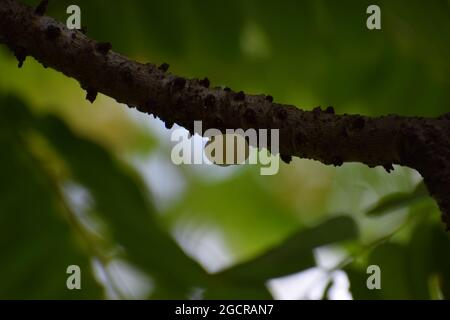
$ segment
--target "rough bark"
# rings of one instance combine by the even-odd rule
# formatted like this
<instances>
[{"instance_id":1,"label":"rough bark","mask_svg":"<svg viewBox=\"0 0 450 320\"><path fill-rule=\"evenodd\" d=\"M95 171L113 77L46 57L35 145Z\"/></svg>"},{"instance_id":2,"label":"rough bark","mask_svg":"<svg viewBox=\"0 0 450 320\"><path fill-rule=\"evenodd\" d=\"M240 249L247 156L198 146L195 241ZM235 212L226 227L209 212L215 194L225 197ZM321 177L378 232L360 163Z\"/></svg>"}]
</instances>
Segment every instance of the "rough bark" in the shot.
<instances>
[{"instance_id":1,"label":"rough bark","mask_svg":"<svg viewBox=\"0 0 450 320\"><path fill-rule=\"evenodd\" d=\"M203 128L234 129L280 129L280 152L286 163L293 156L318 160L325 164L340 165L345 162L361 162L371 167L384 166L389 172L394 164L411 167L421 173L431 194L436 200L442 212L443 220L450 229L450 114L437 118L405 117L394 115L379 117L367 117L359 115L336 115L332 107L323 110L318 108L312 111L304 111L294 106L275 103L270 95L250 95L220 87L210 88L208 79L188 79L167 72L168 65L164 64L158 67L153 63L142 64L112 51L109 43L96 42L77 30L68 30L65 25L45 15L40 7L33 9L14 0L0 0L0 41L6 44L15 54L21 67L26 56L32 56L46 67L50 67L78 80L87 94L86 98L93 103L98 91L139 110L160 117L170 128L175 122L193 132L194 120L202 120Z\"/></svg>"}]
</instances>

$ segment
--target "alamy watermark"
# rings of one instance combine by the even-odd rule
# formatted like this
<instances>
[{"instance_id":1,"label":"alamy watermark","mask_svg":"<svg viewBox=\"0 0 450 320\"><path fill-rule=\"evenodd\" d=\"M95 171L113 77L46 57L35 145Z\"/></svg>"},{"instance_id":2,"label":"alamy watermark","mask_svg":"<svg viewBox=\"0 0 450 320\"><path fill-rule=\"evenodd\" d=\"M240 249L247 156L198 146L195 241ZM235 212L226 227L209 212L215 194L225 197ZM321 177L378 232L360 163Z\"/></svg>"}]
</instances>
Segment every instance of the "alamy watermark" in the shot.
<instances>
[{"instance_id":1,"label":"alamy watermark","mask_svg":"<svg viewBox=\"0 0 450 320\"><path fill-rule=\"evenodd\" d=\"M67 19L66 21L66 25L69 30L72 30L77 29L77 30L81 29L81 8L77 5L71 5L67 7L66 13L70 15Z\"/></svg>"},{"instance_id":2,"label":"alamy watermark","mask_svg":"<svg viewBox=\"0 0 450 320\"><path fill-rule=\"evenodd\" d=\"M66 272L66 273L70 275L67 277L66 284L67 289L72 290L81 290L81 268L77 265L71 265L67 267Z\"/></svg>"},{"instance_id":3,"label":"alamy watermark","mask_svg":"<svg viewBox=\"0 0 450 320\"><path fill-rule=\"evenodd\" d=\"M203 132L202 121L194 121L194 133L210 139L204 148L196 148L194 139L187 138L185 130L181 128L173 130L170 141L177 142L172 149L171 156L172 162L177 165L186 164L206 164L210 165L214 164L223 166L234 165L249 164L254 165L261 164L260 175L273 175L279 172L279 129L248 129L244 131L243 129L226 129L225 134L218 129L210 128Z\"/></svg>"},{"instance_id":4,"label":"alamy watermark","mask_svg":"<svg viewBox=\"0 0 450 320\"><path fill-rule=\"evenodd\" d=\"M366 25L369 30L381 30L381 10L379 6L377 5L371 5L367 7L366 13L371 15L367 18L366 22Z\"/></svg>"},{"instance_id":5,"label":"alamy watermark","mask_svg":"<svg viewBox=\"0 0 450 320\"><path fill-rule=\"evenodd\" d=\"M371 265L369 266L368 266L366 271L370 276L367 278L366 285L369 290L373 290L375 289L380 290L381 288L381 268L377 265Z\"/></svg>"},{"instance_id":6,"label":"alamy watermark","mask_svg":"<svg viewBox=\"0 0 450 320\"><path fill-rule=\"evenodd\" d=\"M377 5L369 5L366 10L366 14L369 14L366 21L366 27L370 30L381 30L381 8ZM71 5L67 7L66 12L69 16L66 21L66 25L68 29L72 30L76 29L81 30L81 8L77 5Z\"/></svg>"}]
</instances>

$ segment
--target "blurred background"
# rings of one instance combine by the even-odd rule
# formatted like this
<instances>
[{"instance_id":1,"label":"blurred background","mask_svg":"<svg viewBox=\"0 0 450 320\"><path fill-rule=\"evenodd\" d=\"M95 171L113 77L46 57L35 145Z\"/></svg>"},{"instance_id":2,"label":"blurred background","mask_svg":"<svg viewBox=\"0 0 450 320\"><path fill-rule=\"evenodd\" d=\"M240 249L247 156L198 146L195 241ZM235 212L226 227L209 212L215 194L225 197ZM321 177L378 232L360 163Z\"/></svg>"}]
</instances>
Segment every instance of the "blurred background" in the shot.
<instances>
[{"instance_id":1,"label":"blurred background","mask_svg":"<svg viewBox=\"0 0 450 320\"><path fill-rule=\"evenodd\" d=\"M42 66L29 56L21 70L8 48L0 46L0 298L127 299L217 298L230 299L445 299L450 297L450 238L440 222L438 208L426 192L417 171L397 166L390 175L382 168L368 168L357 163L336 168L297 158L289 165L281 164L278 175L262 177L258 166L174 165L171 160L171 133L161 121L120 104L101 94L92 106L87 100L77 81ZM306 110L333 105L337 113L357 113L374 116L393 113L412 116L437 116L449 111L450 91L450 0L404 1L261 0L73 1L51 1L48 14L63 22L67 19L66 8L72 4L80 5L82 22L90 38L113 43L113 50L142 62L170 63L170 72L190 77L209 77L213 86L221 85L256 94L271 94L276 102L294 104ZM366 8L372 4L380 5L382 30L366 29ZM79 265L82 271L82 290L66 289L68 265ZM381 270L381 290L367 290L367 266L378 265ZM23 1L34 6L38 1ZM199 136L192 137L205 144Z\"/></svg>"}]
</instances>

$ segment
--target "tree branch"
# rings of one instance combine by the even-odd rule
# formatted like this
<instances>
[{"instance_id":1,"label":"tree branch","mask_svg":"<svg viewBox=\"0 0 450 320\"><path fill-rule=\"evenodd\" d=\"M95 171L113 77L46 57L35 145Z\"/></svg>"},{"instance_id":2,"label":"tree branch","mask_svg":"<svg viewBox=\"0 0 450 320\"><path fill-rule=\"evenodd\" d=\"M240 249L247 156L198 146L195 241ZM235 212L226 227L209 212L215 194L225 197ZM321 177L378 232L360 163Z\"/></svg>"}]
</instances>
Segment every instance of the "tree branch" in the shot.
<instances>
[{"instance_id":1,"label":"tree branch","mask_svg":"<svg viewBox=\"0 0 450 320\"><path fill-rule=\"evenodd\" d=\"M143 64L111 51L111 44L95 42L78 30L68 30L65 25L43 14L42 10L35 10L14 0L0 0L0 41L6 44L15 54L21 67L26 56L31 56L43 64L78 80L87 93L87 99L93 102L98 92L114 98L119 102L134 106L140 111L157 116L163 120L168 128L176 123L193 132L194 120L201 120L204 129L215 128L222 130L229 129L280 129L280 152L286 163L293 156L318 160L325 164L340 165L345 162L360 162L372 167L380 165L390 171L393 164L411 167L419 171L423 176L431 195L437 200L442 212L443 220L450 229L450 114L437 118L405 117L390 115L382 117L367 117L359 115L335 115L332 106L324 110L303 111L294 106L274 103L271 96L246 94L219 87L209 88L209 79L187 79L167 72L168 65L164 64L159 67L151 63Z\"/></svg>"}]
</instances>

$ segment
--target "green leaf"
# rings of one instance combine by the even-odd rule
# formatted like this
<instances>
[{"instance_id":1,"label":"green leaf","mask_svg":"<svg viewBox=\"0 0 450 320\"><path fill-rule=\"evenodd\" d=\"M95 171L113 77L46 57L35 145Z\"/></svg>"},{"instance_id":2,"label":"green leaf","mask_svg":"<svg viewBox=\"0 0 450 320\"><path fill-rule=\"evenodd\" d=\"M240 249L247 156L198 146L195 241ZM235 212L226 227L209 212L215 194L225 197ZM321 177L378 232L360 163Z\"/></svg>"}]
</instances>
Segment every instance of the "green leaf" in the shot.
<instances>
[{"instance_id":1,"label":"green leaf","mask_svg":"<svg viewBox=\"0 0 450 320\"><path fill-rule=\"evenodd\" d=\"M102 289L93 276L91 268L91 256L80 243L68 224L65 213L53 191L49 178L31 155L22 136L26 119L30 118L24 105L12 98L1 98L0 103L0 149L2 153L0 160L0 224L2 228L0 235L0 299L84 299L101 298L103 294ZM66 270L69 265L78 265L81 270L81 290L68 290L66 284L67 277Z\"/></svg>"},{"instance_id":2,"label":"green leaf","mask_svg":"<svg viewBox=\"0 0 450 320\"><path fill-rule=\"evenodd\" d=\"M435 260L434 255L435 249L433 249L433 233L436 231L434 227L427 222L429 221L425 221L417 225L408 244L408 269L411 295L415 299L430 299L429 281L433 271L433 261Z\"/></svg>"},{"instance_id":3,"label":"green leaf","mask_svg":"<svg viewBox=\"0 0 450 320\"><path fill-rule=\"evenodd\" d=\"M354 300L377 300L382 298L380 290L369 290L366 283L369 276L366 272L358 268L353 265L350 265L344 268L350 283L350 291Z\"/></svg>"},{"instance_id":4,"label":"green leaf","mask_svg":"<svg viewBox=\"0 0 450 320\"><path fill-rule=\"evenodd\" d=\"M169 235L162 228L157 220L155 210L148 200L143 186L132 176L127 168L112 157L101 147L92 142L77 136L67 128L65 124L55 117L48 116L40 120L40 127L41 131L67 163L75 180L89 190L95 203L95 210L110 229L113 239L125 249L126 256L134 263L150 275L156 284L159 298L168 297L185 298L193 287L200 287L204 285L207 276L203 269L196 262L186 255Z\"/></svg>"},{"instance_id":5,"label":"green leaf","mask_svg":"<svg viewBox=\"0 0 450 320\"><path fill-rule=\"evenodd\" d=\"M450 238L449 234L445 232L441 226L435 226L432 232L432 246L430 249L430 255L432 255L433 267L433 271L437 276L438 280L439 288L441 292L443 299L450 299L450 258L447 252L450 252Z\"/></svg>"},{"instance_id":6,"label":"green leaf","mask_svg":"<svg viewBox=\"0 0 450 320\"><path fill-rule=\"evenodd\" d=\"M361 269L361 265L352 264L345 268L350 282L350 289L354 299L432 299L432 289L444 292L449 279L450 261L445 255L440 255L436 253L449 251L450 247L450 240L440 226L428 219L422 219L415 227L408 242L404 244L385 243L377 247L370 253L367 263L364 264L364 268L370 265L379 265L381 272L381 290L369 290L365 284L370 275ZM437 284L433 289L430 285L432 279L438 279Z\"/></svg>"},{"instance_id":7,"label":"green leaf","mask_svg":"<svg viewBox=\"0 0 450 320\"><path fill-rule=\"evenodd\" d=\"M380 216L386 214L395 210L403 208L411 205L419 201L426 199L429 195L425 185L423 181L419 183L413 191L409 193L402 192L390 194L386 196L381 198L372 208L368 210L367 214L370 216Z\"/></svg>"},{"instance_id":8,"label":"green leaf","mask_svg":"<svg viewBox=\"0 0 450 320\"><path fill-rule=\"evenodd\" d=\"M237 265L216 275L221 278L231 279L249 283L265 281L269 279L295 273L314 266L315 262L312 249L328 244L356 238L357 234L357 229L353 220L350 217L343 216L333 218L313 228L303 230L291 236L278 246L259 256L249 261Z\"/></svg>"},{"instance_id":9,"label":"green leaf","mask_svg":"<svg viewBox=\"0 0 450 320\"><path fill-rule=\"evenodd\" d=\"M413 298L410 287L410 278L407 248L398 244L389 243L385 243L375 248L370 254L367 266L375 265L380 268L380 279L381 289L369 289L367 286L367 280L373 273L366 273L365 270L360 269L353 265L348 266L344 269L348 276L350 283L350 289L354 299L409 299Z\"/></svg>"},{"instance_id":10,"label":"green leaf","mask_svg":"<svg viewBox=\"0 0 450 320\"><path fill-rule=\"evenodd\" d=\"M9 261L1 266L8 276L2 284L4 288L19 288L18 293L25 292L31 295L34 291L25 289L25 285L36 286L36 297L46 297L45 290L48 286L50 294L55 284L63 284L65 289L66 269L61 267L62 263L75 254L65 249L65 239L73 232L67 224L62 224L60 231L50 223L45 222L46 215L58 215L62 209L54 203L59 201L52 184L58 184L63 181L48 182L41 167L32 161L26 150L23 137L27 132L37 132L50 143L57 155L61 157L74 180L89 191L93 201L93 212L99 216L108 228L115 246L119 246L126 258L139 267L152 278L158 298L186 298L193 288L205 287L208 277L205 271L196 262L186 255L166 231L160 226L154 209L147 197L147 192L129 169L123 164L114 159L105 149L92 142L77 136L60 120L53 116L34 116L19 102L9 99L1 110L5 115L1 117L2 127L2 149L7 155L1 158L2 172L1 198L2 202L0 222L5 225L13 225L1 235L0 247L10 254L1 261ZM83 270L89 270L90 255L82 261L78 259L69 259L76 261L66 264L83 264ZM62 278L63 282L52 279L51 275L57 275ZM16 268L18 269L16 278L9 275ZM43 208L39 208L39 203L47 199L49 203L42 204ZM40 279L33 282L31 277L34 274ZM83 272L83 278L89 279L89 273ZM32 183L35 175L36 182L37 186ZM17 227L13 229L14 223L18 223ZM32 215L28 220L26 214ZM15 212L8 215L4 212ZM47 266L44 262L51 261Z\"/></svg>"},{"instance_id":11,"label":"green leaf","mask_svg":"<svg viewBox=\"0 0 450 320\"><path fill-rule=\"evenodd\" d=\"M381 273L381 294L383 299L412 299L412 294L410 288L409 276L408 267L409 269L408 257L408 253L405 247L401 245L392 243L385 243L375 248L372 252L369 258L369 265L376 265L380 267Z\"/></svg>"}]
</instances>

